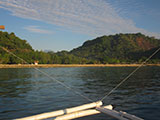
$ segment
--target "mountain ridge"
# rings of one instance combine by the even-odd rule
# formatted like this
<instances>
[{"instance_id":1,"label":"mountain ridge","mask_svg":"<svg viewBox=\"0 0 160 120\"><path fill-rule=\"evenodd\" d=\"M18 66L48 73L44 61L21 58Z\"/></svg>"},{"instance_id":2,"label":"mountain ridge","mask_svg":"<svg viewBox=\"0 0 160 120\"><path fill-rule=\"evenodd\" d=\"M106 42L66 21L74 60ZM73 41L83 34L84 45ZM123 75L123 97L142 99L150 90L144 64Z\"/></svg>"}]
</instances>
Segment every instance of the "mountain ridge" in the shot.
<instances>
[{"instance_id":1,"label":"mountain ridge","mask_svg":"<svg viewBox=\"0 0 160 120\"><path fill-rule=\"evenodd\" d=\"M143 56L143 52L145 52L157 47L160 46L160 40L153 37L149 37L144 35L140 33L130 34L122 34L123 33L119 34L113 35L98 37L93 40L89 40L85 42L84 43L83 45L77 48L70 51L71 54L89 59L100 60L101 63L105 63L112 62L108 59L112 58L116 60L117 58L117 63L120 59L120 62L131 62L131 60L127 60L128 59L136 60L133 55L134 54L139 55L137 54L135 53L141 53L142 55L140 55L138 56L139 60ZM125 59L128 61L123 60Z\"/></svg>"},{"instance_id":2,"label":"mountain ridge","mask_svg":"<svg viewBox=\"0 0 160 120\"><path fill-rule=\"evenodd\" d=\"M51 51L46 51L48 52L34 50L30 44L25 40L22 40L13 33L8 34L10 33L0 31L0 45L3 47L7 48L7 49L30 63L32 63L35 61L39 61L39 63L46 64L106 64L111 63L109 64L130 63L138 63L142 61L148 57L150 55L159 47L160 47L160 40L153 37L149 37L144 35L140 33L130 34L132 33L124 34L120 33L120 34L106 36L106 35L84 42L82 46L76 48L70 51L61 51L56 53ZM10 55L1 49L0 50L0 64L15 64L22 63L22 62L13 56ZM151 61L151 63L160 63L160 53L159 53L155 55Z\"/></svg>"}]
</instances>

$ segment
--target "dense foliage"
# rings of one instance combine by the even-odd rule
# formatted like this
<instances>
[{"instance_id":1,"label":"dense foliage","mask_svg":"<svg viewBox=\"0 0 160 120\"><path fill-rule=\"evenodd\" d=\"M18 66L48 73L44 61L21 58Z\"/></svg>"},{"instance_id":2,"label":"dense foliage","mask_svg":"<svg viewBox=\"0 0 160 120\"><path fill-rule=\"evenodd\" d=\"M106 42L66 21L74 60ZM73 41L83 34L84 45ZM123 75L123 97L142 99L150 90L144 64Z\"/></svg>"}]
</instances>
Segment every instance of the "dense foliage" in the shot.
<instances>
[{"instance_id":1,"label":"dense foliage","mask_svg":"<svg viewBox=\"0 0 160 120\"><path fill-rule=\"evenodd\" d=\"M11 55L5 51L1 48L0 49L0 64L23 64L24 62L25 61L28 63L34 63L34 61L39 61L39 63L46 64L69 64L73 63L77 64L81 64L89 62L90 61L84 58L77 57L73 55L66 51L58 52L59 53L50 52L36 51L28 44L26 40L22 40L16 36L15 35L14 33L10 33L0 31L0 46L5 48L16 55L24 60L24 61L23 61L12 55Z\"/></svg>"},{"instance_id":2,"label":"dense foliage","mask_svg":"<svg viewBox=\"0 0 160 120\"><path fill-rule=\"evenodd\" d=\"M156 39L153 37L149 37L144 35L140 33L136 33L138 34L120 34L105 36L99 37L93 40L86 41L81 47L74 49L69 53L71 53L77 56L83 57L89 59L95 60L99 63L135 63L143 61L143 60L154 52L159 45L160 47L160 40ZM150 62L156 61L159 62L160 56L160 53L159 56L157 54L153 61L152 59Z\"/></svg>"},{"instance_id":3,"label":"dense foliage","mask_svg":"<svg viewBox=\"0 0 160 120\"><path fill-rule=\"evenodd\" d=\"M141 62L154 52L160 45L160 40L156 39L153 37L149 37L144 35L140 33L134 34L119 34L99 37L93 40L86 41L81 47L74 49L73 50L69 52L67 51L63 51L55 53L51 51L47 52L41 51L36 51L28 44L26 40L22 40L19 38L13 33L1 32L0 30L0 46L1 46L7 49L19 57L22 58L29 63L34 63L34 61L39 61L39 63L46 64L95 64L104 63L102 64L109 63L134 63ZM0 64L20 64L25 63L14 56L12 55L11 55L5 51L1 48L0 49ZM155 63L159 63L160 61L160 53L157 53L150 62Z\"/></svg>"}]
</instances>

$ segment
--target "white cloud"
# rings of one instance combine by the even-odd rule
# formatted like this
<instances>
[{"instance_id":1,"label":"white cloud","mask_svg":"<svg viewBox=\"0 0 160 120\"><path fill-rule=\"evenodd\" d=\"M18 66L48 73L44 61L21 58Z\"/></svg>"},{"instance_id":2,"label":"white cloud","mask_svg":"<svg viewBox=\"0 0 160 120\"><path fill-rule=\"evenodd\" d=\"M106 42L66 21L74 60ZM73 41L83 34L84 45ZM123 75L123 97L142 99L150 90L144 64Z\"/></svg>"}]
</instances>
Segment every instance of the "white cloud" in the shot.
<instances>
[{"instance_id":1,"label":"white cloud","mask_svg":"<svg viewBox=\"0 0 160 120\"><path fill-rule=\"evenodd\" d=\"M41 21L56 25L70 30L76 32L86 34L88 34L92 36L98 36L106 34L106 35L110 34L119 33L128 33L141 32L148 35L152 35L158 37L160 37L160 35L156 33L152 33L140 28L136 27L133 21L126 19L123 18L119 16L117 10L116 10L108 3L104 0L0 0L0 7L8 10L11 11L12 15L24 18L32 19ZM38 31L36 27L31 27L33 32L34 31Z\"/></svg>"},{"instance_id":2,"label":"white cloud","mask_svg":"<svg viewBox=\"0 0 160 120\"><path fill-rule=\"evenodd\" d=\"M25 29L31 32L38 33L46 34L50 34L54 32L48 31L50 30L40 29L39 26L28 26L23 29Z\"/></svg>"}]
</instances>

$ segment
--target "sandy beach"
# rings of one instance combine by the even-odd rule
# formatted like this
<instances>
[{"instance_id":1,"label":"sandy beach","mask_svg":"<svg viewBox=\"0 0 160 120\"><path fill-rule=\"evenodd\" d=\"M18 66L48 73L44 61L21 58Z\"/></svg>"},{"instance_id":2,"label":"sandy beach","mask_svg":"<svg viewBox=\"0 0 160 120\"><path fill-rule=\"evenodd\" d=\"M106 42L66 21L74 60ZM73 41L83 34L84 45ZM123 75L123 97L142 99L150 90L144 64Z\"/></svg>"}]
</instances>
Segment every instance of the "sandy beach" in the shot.
<instances>
[{"instance_id":1,"label":"sandy beach","mask_svg":"<svg viewBox=\"0 0 160 120\"><path fill-rule=\"evenodd\" d=\"M30 68L39 67L37 68L41 67L43 68L54 67L133 67L140 66L140 64L41 64L37 65L29 64L0 64L0 68ZM143 66L160 66L160 64L146 64Z\"/></svg>"}]
</instances>

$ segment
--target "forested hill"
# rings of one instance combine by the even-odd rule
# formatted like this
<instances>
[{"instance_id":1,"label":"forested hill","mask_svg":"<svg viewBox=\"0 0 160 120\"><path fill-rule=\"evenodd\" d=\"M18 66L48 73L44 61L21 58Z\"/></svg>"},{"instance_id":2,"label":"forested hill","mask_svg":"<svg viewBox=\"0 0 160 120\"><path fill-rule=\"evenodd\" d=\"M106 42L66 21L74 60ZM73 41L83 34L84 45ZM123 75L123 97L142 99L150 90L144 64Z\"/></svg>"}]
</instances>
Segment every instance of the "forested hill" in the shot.
<instances>
[{"instance_id":1,"label":"forested hill","mask_svg":"<svg viewBox=\"0 0 160 120\"><path fill-rule=\"evenodd\" d=\"M70 51L71 52L65 51L58 52L56 53L51 51L47 52L39 51L33 49L31 45L28 44L26 40L23 40L19 38L13 33L8 34L10 33L0 31L0 46L4 47L29 63L34 63L34 61L39 61L39 63L46 64L95 64L104 63L102 64L109 63L140 63L150 55L159 47L160 47L160 40L156 39L155 38L146 36L140 33L134 34L120 34L105 36L99 37L93 40L86 41L83 45L77 48ZM0 48L0 64L14 64L23 63L23 62L12 55L8 54L7 52ZM160 63L160 52L154 56L152 60L150 60L150 63Z\"/></svg>"},{"instance_id":2,"label":"forested hill","mask_svg":"<svg viewBox=\"0 0 160 120\"><path fill-rule=\"evenodd\" d=\"M120 34L105 36L99 37L93 40L89 40L87 41L81 46L77 48L72 50L70 53L75 55L89 59L96 60L97 62L104 63L127 63L140 62L147 57L159 46L160 46L160 40L153 37L149 37L144 35L140 33L136 33L138 34ZM160 54L159 54L154 57L154 62L158 62L160 60L156 59L159 58Z\"/></svg>"},{"instance_id":3,"label":"forested hill","mask_svg":"<svg viewBox=\"0 0 160 120\"><path fill-rule=\"evenodd\" d=\"M0 46L5 48L14 53L19 55L19 57L26 57L26 56L30 57L29 55L34 51L30 45L28 44L26 40L22 40L13 33L8 34L10 33L0 31ZM17 63L15 62L16 60L18 64L20 61L13 56L8 54L8 53L1 48L0 49L0 64L3 63Z\"/></svg>"},{"instance_id":4,"label":"forested hill","mask_svg":"<svg viewBox=\"0 0 160 120\"><path fill-rule=\"evenodd\" d=\"M51 52L53 51L47 52L34 50L29 43L28 44L26 40L23 40L18 37L13 33L4 32L0 31L0 46L5 48L7 49L16 55L29 63L34 63L34 61L37 61L42 64L69 64L73 63L78 64L84 63L88 63L91 62L87 60L87 59L74 56L75 55L70 54L66 51L62 51L57 53ZM0 64L21 64L25 63L23 62L17 58L15 56L11 55L5 51L1 48L0 49Z\"/></svg>"},{"instance_id":5,"label":"forested hill","mask_svg":"<svg viewBox=\"0 0 160 120\"><path fill-rule=\"evenodd\" d=\"M33 50L31 46L31 45L28 44L26 40L22 40L13 33L13 32L9 34L10 33L0 31L0 45L12 51L20 50L25 51L23 50L27 51L31 51Z\"/></svg>"}]
</instances>

